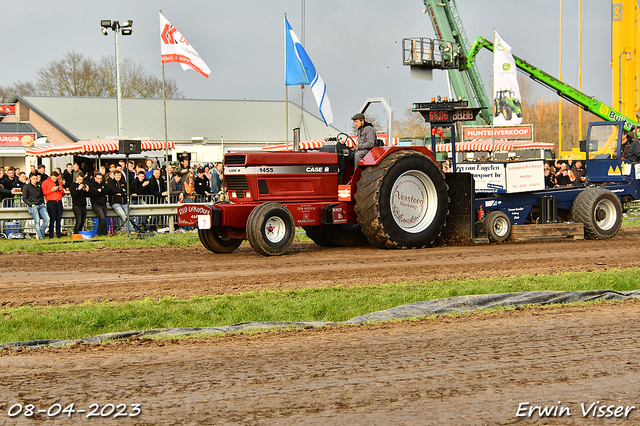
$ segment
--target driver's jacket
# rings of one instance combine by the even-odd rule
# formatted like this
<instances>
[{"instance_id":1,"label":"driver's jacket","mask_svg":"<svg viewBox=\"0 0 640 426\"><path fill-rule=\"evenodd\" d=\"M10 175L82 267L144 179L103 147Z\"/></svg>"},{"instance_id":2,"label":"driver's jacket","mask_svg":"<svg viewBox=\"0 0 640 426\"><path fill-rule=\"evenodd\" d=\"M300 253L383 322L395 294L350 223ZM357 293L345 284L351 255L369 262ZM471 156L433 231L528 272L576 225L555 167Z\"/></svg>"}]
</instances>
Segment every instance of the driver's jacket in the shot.
<instances>
[{"instance_id":1,"label":"driver's jacket","mask_svg":"<svg viewBox=\"0 0 640 426\"><path fill-rule=\"evenodd\" d=\"M365 122L363 126L356 130L356 134L358 147L359 150L368 150L372 149L375 145L376 138L376 134L372 124L367 122Z\"/></svg>"}]
</instances>

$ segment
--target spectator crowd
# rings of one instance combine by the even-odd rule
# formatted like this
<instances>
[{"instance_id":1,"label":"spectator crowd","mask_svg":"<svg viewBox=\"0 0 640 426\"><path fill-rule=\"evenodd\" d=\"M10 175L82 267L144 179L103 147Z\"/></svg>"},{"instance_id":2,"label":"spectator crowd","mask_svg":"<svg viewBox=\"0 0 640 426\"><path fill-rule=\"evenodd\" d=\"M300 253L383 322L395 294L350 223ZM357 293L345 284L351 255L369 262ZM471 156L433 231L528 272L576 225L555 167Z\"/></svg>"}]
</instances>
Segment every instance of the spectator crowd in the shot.
<instances>
[{"instance_id":1,"label":"spectator crowd","mask_svg":"<svg viewBox=\"0 0 640 426\"><path fill-rule=\"evenodd\" d=\"M110 207L119 217L125 232L135 232L136 226L150 226L146 217L128 220L128 199L133 204L146 204L146 200L158 204L166 202L189 202L216 201L225 198L222 163L216 163L212 169L207 165L190 165L189 159L184 157L179 164L171 163L162 168L149 158L143 164L122 160L110 164L106 162L97 168L87 169L85 162L67 164L64 172L58 167L47 175L45 165L32 166L29 174L14 167L0 168L0 206L9 207L19 200L23 201L33 219L37 238L60 238L62 233L63 196L70 193L75 220L73 232L77 234L83 230L87 215L87 199L91 200L91 207L98 219L96 235L107 235L107 212ZM156 218L151 219L154 227Z\"/></svg>"},{"instance_id":2,"label":"spectator crowd","mask_svg":"<svg viewBox=\"0 0 640 426\"><path fill-rule=\"evenodd\" d=\"M557 160L550 162L545 162L544 168L545 182L545 187L550 188L568 186L573 186L584 185L586 180L586 170L582 161L569 159L565 161Z\"/></svg>"}]
</instances>

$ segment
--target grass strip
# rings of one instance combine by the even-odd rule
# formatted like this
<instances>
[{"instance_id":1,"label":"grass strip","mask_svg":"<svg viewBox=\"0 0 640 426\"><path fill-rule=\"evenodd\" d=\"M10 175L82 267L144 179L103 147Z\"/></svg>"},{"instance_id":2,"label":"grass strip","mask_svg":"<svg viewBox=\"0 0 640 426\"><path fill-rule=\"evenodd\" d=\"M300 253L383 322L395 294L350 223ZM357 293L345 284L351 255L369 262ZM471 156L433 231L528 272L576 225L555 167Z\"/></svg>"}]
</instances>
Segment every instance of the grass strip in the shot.
<instances>
[{"instance_id":1,"label":"grass strip","mask_svg":"<svg viewBox=\"0 0 640 426\"><path fill-rule=\"evenodd\" d=\"M42 240L24 239L12 239L0 240L0 253L10 253L25 252L29 253L42 252L55 252L75 250L87 251L108 248L137 247L174 246L202 246L197 234L191 233L186 234L160 235L156 235L152 237L140 238L132 237L128 238L124 235L107 236L86 240L72 240L71 236L66 236L59 239L50 239L46 238Z\"/></svg>"},{"instance_id":2,"label":"grass strip","mask_svg":"<svg viewBox=\"0 0 640 426\"><path fill-rule=\"evenodd\" d=\"M157 300L148 299L123 303L110 302L98 303L88 302L75 306L34 307L29 306L0 310L0 343L42 339L72 339L106 333L145 329L191 327L212 327L252 321L341 321L372 312L387 309L408 303L462 295L485 294L546 290L590 290L605 289L625 291L640 289L640 268L633 269L497 278L402 283L363 287L331 287L277 291L246 292L241 294L197 297L182 299L167 297Z\"/></svg>"}]
</instances>

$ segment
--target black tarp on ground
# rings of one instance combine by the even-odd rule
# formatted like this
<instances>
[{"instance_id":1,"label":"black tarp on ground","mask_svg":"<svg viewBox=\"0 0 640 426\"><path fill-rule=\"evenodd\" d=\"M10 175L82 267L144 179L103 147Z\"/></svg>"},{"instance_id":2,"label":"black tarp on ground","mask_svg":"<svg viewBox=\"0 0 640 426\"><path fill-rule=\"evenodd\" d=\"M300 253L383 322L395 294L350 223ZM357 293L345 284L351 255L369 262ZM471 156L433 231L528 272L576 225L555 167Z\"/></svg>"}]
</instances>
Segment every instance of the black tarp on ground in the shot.
<instances>
[{"instance_id":1,"label":"black tarp on ground","mask_svg":"<svg viewBox=\"0 0 640 426\"><path fill-rule=\"evenodd\" d=\"M190 335L219 334L242 331L290 328L333 326L400 319L417 318L438 314L460 313L477 311L500 307L511 307L536 304L540 305L590 301L597 300L622 300L640 298L640 290L621 292L606 290L593 290L591 291L543 291L512 293L459 296L412 303L385 310L362 315L343 322L303 321L249 322L217 327L204 327L140 330L115 333L111 333L71 340L37 340L0 344L0 349L11 347L16 348L34 348L46 346L58 347L81 343L91 344L100 343L108 340L127 339L134 335L141 337L165 337Z\"/></svg>"}]
</instances>

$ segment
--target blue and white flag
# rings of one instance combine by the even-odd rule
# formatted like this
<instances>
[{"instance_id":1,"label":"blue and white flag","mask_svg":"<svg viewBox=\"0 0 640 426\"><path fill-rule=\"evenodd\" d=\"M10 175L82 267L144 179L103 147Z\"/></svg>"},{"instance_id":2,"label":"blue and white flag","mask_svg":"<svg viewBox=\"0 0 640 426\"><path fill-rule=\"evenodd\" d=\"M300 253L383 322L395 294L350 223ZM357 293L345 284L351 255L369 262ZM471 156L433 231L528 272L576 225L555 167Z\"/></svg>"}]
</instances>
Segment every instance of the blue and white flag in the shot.
<instances>
[{"instance_id":1,"label":"blue and white flag","mask_svg":"<svg viewBox=\"0 0 640 426\"><path fill-rule=\"evenodd\" d=\"M317 72L311 60L285 17L286 55L285 85L310 85L312 92L318 105L319 111L326 125L332 124L333 116L330 102L326 94L326 85L323 80Z\"/></svg>"}]
</instances>

